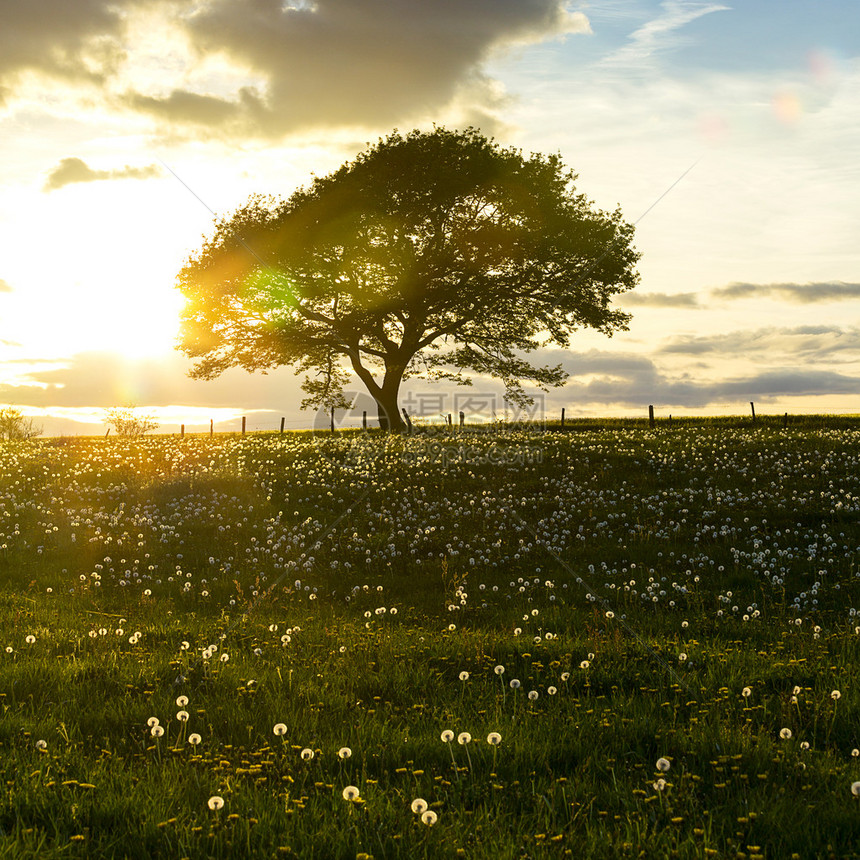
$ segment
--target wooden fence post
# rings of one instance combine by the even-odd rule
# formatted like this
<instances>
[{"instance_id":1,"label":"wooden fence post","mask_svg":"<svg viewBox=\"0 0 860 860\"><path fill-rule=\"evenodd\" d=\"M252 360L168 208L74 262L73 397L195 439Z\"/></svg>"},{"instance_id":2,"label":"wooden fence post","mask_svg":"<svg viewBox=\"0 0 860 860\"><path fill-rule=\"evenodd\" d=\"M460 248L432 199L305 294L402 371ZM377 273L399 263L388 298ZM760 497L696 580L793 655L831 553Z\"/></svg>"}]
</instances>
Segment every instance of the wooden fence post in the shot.
<instances>
[{"instance_id":1,"label":"wooden fence post","mask_svg":"<svg viewBox=\"0 0 860 860\"><path fill-rule=\"evenodd\" d=\"M246 433L246 418L244 415L242 418L241 431L243 435Z\"/></svg>"},{"instance_id":2,"label":"wooden fence post","mask_svg":"<svg viewBox=\"0 0 860 860\"><path fill-rule=\"evenodd\" d=\"M401 409L401 410L406 423L408 430L408 432L411 436L412 432L412 425L411 420L405 407Z\"/></svg>"},{"instance_id":3,"label":"wooden fence post","mask_svg":"<svg viewBox=\"0 0 860 860\"><path fill-rule=\"evenodd\" d=\"M332 406L330 409L330 432L334 434L335 430L334 417L335 411Z\"/></svg>"},{"instance_id":4,"label":"wooden fence post","mask_svg":"<svg viewBox=\"0 0 860 860\"><path fill-rule=\"evenodd\" d=\"M180 437L184 439L185 431L185 425L181 423L180 430Z\"/></svg>"},{"instance_id":5,"label":"wooden fence post","mask_svg":"<svg viewBox=\"0 0 860 860\"><path fill-rule=\"evenodd\" d=\"M784 419L783 426L785 428L787 428L788 424L788 415L787 411L784 415Z\"/></svg>"},{"instance_id":6,"label":"wooden fence post","mask_svg":"<svg viewBox=\"0 0 860 860\"><path fill-rule=\"evenodd\" d=\"M465 417L464 412L460 410L459 415L459 425L461 428L464 427Z\"/></svg>"},{"instance_id":7,"label":"wooden fence post","mask_svg":"<svg viewBox=\"0 0 860 860\"><path fill-rule=\"evenodd\" d=\"M450 429L453 425L452 418L452 414L448 412L447 417L447 424Z\"/></svg>"},{"instance_id":8,"label":"wooden fence post","mask_svg":"<svg viewBox=\"0 0 860 860\"><path fill-rule=\"evenodd\" d=\"M283 415L280 420L280 431L279 429L280 434L283 434L284 430L285 422L285 418Z\"/></svg>"},{"instance_id":9,"label":"wooden fence post","mask_svg":"<svg viewBox=\"0 0 860 860\"><path fill-rule=\"evenodd\" d=\"M655 424L654 413L654 409L653 405L649 405L649 426L654 429Z\"/></svg>"},{"instance_id":10,"label":"wooden fence post","mask_svg":"<svg viewBox=\"0 0 860 860\"><path fill-rule=\"evenodd\" d=\"M756 419L755 409L753 401L750 401L751 412L752 418L752 422L755 423Z\"/></svg>"},{"instance_id":11,"label":"wooden fence post","mask_svg":"<svg viewBox=\"0 0 860 860\"><path fill-rule=\"evenodd\" d=\"M214 419L210 419L210 437L214 436Z\"/></svg>"},{"instance_id":12,"label":"wooden fence post","mask_svg":"<svg viewBox=\"0 0 860 860\"><path fill-rule=\"evenodd\" d=\"M565 410L566 409L562 408L561 413L561 427L562 431L564 429L565 421Z\"/></svg>"},{"instance_id":13,"label":"wooden fence post","mask_svg":"<svg viewBox=\"0 0 860 860\"><path fill-rule=\"evenodd\" d=\"M365 409L362 414L362 429L366 431L367 429L367 413Z\"/></svg>"}]
</instances>

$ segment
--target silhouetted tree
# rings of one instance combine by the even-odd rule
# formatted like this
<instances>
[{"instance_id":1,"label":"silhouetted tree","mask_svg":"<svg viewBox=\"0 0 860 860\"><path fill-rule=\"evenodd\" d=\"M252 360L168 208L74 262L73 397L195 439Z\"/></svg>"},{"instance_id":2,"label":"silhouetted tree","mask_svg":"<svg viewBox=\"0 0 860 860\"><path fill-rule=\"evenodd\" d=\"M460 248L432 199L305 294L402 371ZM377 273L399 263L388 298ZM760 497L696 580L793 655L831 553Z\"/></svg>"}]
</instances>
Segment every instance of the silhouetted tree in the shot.
<instances>
[{"instance_id":1,"label":"silhouetted tree","mask_svg":"<svg viewBox=\"0 0 860 860\"><path fill-rule=\"evenodd\" d=\"M572 332L587 325L609 335L628 326L629 315L609 306L613 294L633 288L638 281L632 228L618 212L603 213L573 187L576 177L555 154L524 157L519 150L503 148L473 128L458 132L436 127L430 132L393 133L332 173L283 200L256 195L229 217L217 221L214 234L186 261L177 282L188 302L182 314L181 350L198 361L190 375L209 380L233 365L253 371L289 364L306 373L303 406L343 407L342 387L354 371L376 401L381 427L402 429L397 397L402 380L413 374L471 384L464 370L501 378L510 403L529 403L520 380L530 380L542 388L563 384L568 375L560 367L533 367L520 356L550 342L567 348Z\"/></svg>"}]
</instances>

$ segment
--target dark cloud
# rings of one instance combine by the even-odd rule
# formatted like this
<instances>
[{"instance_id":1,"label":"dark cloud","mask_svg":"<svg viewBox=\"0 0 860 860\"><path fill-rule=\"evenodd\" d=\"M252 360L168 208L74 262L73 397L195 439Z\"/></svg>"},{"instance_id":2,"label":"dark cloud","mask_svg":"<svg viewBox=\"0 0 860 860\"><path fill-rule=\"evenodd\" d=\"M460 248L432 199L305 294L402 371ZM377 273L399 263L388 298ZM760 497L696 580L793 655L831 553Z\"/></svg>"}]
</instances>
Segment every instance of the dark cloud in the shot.
<instances>
[{"instance_id":1,"label":"dark cloud","mask_svg":"<svg viewBox=\"0 0 860 860\"><path fill-rule=\"evenodd\" d=\"M121 37L123 29L123 11L140 4L130 0L48 0L0 0L0 105L8 97L22 72L37 71L59 78L100 83L115 69L122 58Z\"/></svg>"},{"instance_id":2,"label":"dark cloud","mask_svg":"<svg viewBox=\"0 0 860 860\"><path fill-rule=\"evenodd\" d=\"M720 299L729 299L771 297L799 304L856 299L860 298L860 284L837 281L813 282L804 284L790 283L755 284L756 283L734 282L724 287L711 290L710 296Z\"/></svg>"},{"instance_id":3,"label":"dark cloud","mask_svg":"<svg viewBox=\"0 0 860 860\"><path fill-rule=\"evenodd\" d=\"M423 118L455 105L465 122L479 121L486 132L497 122L494 111L505 99L482 67L493 52L513 44L536 42L590 29L585 15L568 11L566 0L321 0L210 0L206 4L190 0L0 0L0 92L11 93L27 70L102 85L105 100L154 117L172 129L183 126L213 136L279 137L298 130L340 127L379 128ZM238 85L226 90L207 70L207 85L148 90L134 86L120 94L117 74L127 56L134 60L139 27L148 26L138 10L159 11L176 33L187 36L189 51L177 80L193 80L203 61L222 56L261 88Z\"/></svg>"},{"instance_id":4,"label":"dark cloud","mask_svg":"<svg viewBox=\"0 0 860 860\"><path fill-rule=\"evenodd\" d=\"M728 358L745 358L771 362L804 360L810 362L824 362L833 363L841 353L860 353L860 331L856 328L844 328L819 325L788 328L768 327L710 335L695 335L673 338L658 349L658 353L689 355L715 355Z\"/></svg>"},{"instance_id":5,"label":"dark cloud","mask_svg":"<svg viewBox=\"0 0 860 860\"><path fill-rule=\"evenodd\" d=\"M4 279L0 278L0 294L5 293L10 293L14 291L13 287Z\"/></svg>"},{"instance_id":6,"label":"dark cloud","mask_svg":"<svg viewBox=\"0 0 860 860\"><path fill-rule=\"evenodd\" d=\"M660 293L638 293L634 291L619 297L619 302L626 305L665 308L701 308L697 294L692 292L672 294Z\"/></svg>"},{"instance_id":7,"label":"dark cloud","mask_svg":"<svg viewBox=\"0 0 860 860\"><path fill-rule=\"evenodd\" d=\"M106 180L131 179L144 179L159 175L160 168L153 164L140 167L125 166L121 168L109 170L94 170L78 157L68 157L63 159L48 174L43 190L48 191L56 190L70 184Z\"/></svg>"}]
</instances>

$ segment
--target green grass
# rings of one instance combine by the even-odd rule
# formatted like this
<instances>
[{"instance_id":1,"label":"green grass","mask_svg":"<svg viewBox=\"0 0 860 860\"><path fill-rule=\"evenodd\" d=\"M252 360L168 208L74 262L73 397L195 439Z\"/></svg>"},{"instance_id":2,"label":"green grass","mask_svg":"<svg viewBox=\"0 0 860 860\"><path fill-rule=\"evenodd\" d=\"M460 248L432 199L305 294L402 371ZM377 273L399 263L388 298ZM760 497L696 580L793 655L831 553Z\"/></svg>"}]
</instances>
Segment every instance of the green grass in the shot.
<instances>
[{"instance_id":1,"label":"green grass","mask_svg":"<svg viewBox=\"0 0 860 860\"><path fill-rule=\"evenodd\" d=\"M150 437L139 440L50 440L0 447L0 777L0 857L290 857L314 858L527 857L857 857L860 766L860 614L860 419L819 417L788 424L761 419L582 425L567 433L498 428L390 439L371 433ZM439 820L429 826L410 807L424 798ZM349 785L359 789L359 801L343 799ZM165 733L151 734L153 716Z\"/></svg>"}]
</instances>

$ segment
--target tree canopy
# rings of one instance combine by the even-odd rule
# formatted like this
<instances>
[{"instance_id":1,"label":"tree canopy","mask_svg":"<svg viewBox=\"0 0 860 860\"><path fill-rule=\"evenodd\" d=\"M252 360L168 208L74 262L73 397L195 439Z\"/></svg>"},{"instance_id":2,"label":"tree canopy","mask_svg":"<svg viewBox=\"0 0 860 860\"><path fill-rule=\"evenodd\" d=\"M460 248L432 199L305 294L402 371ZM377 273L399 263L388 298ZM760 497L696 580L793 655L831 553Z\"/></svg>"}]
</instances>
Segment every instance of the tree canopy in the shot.
<instances>
[{"instance_id":1,"label":"tree canopy","mask_svg":"<svg viewBox=\"0 0 860 860\"><path fill-rule=\"evenodd\" d=\"M325 178L317 178L285 200L255 195L230 216L217 221L214 234L187 260L177 279L187 302L182 314L180 349L197 361L190 375L207 380L236 365L252 372L289 364L305 375L303 406L344 406L342 388L354 372L376 401L381 427L401 429L398 394L402 380L414 374L470 384L469 371L502 379L509 402L529 403L522 380L544 387L562 385L568 376L561 367L533 367L522 356L550 343L566 349L575 330L588 326L608 335L627 326L629 315L610 306L611 297L638 284L632 227L618 211L603 213L574 188L577 176L565 167L559 155L524 154L491 141L474 128L453 131L438 127L428 132L392 133Z\"/></svg>"}]
</instances>

